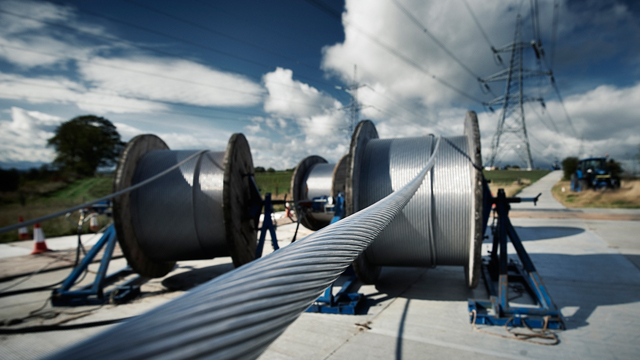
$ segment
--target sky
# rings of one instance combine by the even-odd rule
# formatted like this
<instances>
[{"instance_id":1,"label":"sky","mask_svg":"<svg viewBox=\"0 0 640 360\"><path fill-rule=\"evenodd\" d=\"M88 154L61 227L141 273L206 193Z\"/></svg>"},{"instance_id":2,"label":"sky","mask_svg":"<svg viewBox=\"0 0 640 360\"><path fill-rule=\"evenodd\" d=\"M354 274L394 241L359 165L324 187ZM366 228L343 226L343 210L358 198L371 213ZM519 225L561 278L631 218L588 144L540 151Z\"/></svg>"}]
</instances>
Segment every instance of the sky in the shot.
<instances>
[{"instance_id":1,"label":"sky","mask_svg":"<svg viewBox=\"0 0 640 360\"><path fill-rule=\"evenodd\" d=\"M484 104L505 93L505 82L490 82L488 90L477 81L507 68L512 54L492 52L513 42L518 14L522 24L522 40L528 43L539 37L545 57L538 61L531 47L523 49L523 67L553 74L557 92L548 74L524 80L524 92L529 98L545 100L524 103L525 121L535 167L545 167L568 156L602 156L609 154L632 171L640 167L631 160L640 151L640 2L615 0L539 0L537 22L532 21L531 1L448 0L262 0L211 1L121 0L65 1L0 0L0 167L24 169L52 162L55 151L45 145L59 124L78 116L92 114L112 121L125 142L138 134L155 133L173 149L205 149L223 151L231 134L241 132L248 138L255 166L290 169L306 156L319 155L334 162L349 151L351 85L359 84L357 96L362 108L358 118L373 120L381 138L433 135L462 136L465 111L477 111L480 125L483 157L486 163L502 109ZM496 159L498 164L522 164L523 142L511 134L505 134Z\"/></svg>"}]
</instances>

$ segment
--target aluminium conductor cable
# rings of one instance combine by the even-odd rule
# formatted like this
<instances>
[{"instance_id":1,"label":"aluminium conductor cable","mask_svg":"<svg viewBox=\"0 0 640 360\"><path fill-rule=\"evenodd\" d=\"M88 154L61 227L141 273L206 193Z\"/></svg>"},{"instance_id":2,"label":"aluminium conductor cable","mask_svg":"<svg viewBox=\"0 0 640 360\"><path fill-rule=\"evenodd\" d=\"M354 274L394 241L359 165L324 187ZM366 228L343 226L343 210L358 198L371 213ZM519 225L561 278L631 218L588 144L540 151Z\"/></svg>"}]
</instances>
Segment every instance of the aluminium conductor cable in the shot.
<instances>
[{"instance_id":1,"label":"aluminium conductor cable","mask_svg":"<svg viewBox=\"0 0 640 360\"><path fill-rule=\"evenodd\" d=\"M29 226L41 222L63 215L67 213L82 209L103 201L108 200L132 191L144 186L164 176L200 155L208 151L209 150L201 150L192 154L176 164L157 174L134 185L100 198L56 212L41 217L16 224L0 228L0 234L19 229L21 227Z\"/></svg>"},{"instance_id":2,"label":"aluminium conductor cable","mask_svg":"<svg viewBox=\"0 0 640 360\"><path fill-rule=\"evenodd\" d=\"M89 358L96 359L251 359L256 358L348 267L359 254L363 252L405 206L421 185L426 175L433 167L440 143L439 138L434 151L426 166L407 185L374 204L299 241L217 278L172 301L72 347L54 355L49 359Z\"/></svg>"}]
</instances>

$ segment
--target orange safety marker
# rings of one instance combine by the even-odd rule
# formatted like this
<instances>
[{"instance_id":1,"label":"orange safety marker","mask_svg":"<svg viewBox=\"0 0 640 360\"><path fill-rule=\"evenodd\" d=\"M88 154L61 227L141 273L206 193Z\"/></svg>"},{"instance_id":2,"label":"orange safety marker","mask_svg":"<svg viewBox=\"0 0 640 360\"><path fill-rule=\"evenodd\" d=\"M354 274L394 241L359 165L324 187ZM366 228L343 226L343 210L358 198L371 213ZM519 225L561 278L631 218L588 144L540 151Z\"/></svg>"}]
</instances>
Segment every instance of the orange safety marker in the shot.
<instances>
[{"instance_id":1,"label":"orange safety marker","mask_svg":"<svg viewBox=\"0 0 640 360\"><path fill-rule=\"evenodd\" d=\"M44 233L39 223L34 224L34 249L31 254L37 254L51 251L46 245Z\"/></svg>"}]
</instances>

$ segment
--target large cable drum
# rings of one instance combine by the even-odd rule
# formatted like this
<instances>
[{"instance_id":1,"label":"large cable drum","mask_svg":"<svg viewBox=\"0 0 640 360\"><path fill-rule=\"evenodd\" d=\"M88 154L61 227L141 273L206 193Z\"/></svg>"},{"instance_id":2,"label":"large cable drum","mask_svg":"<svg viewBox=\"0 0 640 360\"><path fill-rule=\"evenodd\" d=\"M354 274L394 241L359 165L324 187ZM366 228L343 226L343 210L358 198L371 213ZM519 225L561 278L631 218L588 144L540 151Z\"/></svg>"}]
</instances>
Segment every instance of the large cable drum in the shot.
<instances>
[{"instance_id":1,"label":"large cable drum","mask_svg":"<svg viewBox=\"0 0 640 360\"><path fill-rule=\"evenodd\" d=\"M291 181L291 189L294 201L297 204L302 201L310 201L316 198L326 196L336 197L340 193L344 193L346 180L347 155L342 157L337 164L329 163L323 158L319 156L313 155L302 160L295 169ZM307 228L315 231L329 225L334 216L333 213L315 212L306 212L299 222Z\"/></svg>"},{"instance_id":2,"label":"large cable drum","mask_svg":"<svg viewBox=\"0 0 640 360\"><path fill-rule=\"evenodd\" d=\"M124 254L133 270L146 277L161 277L173 269L176 261L202 259L225 256L231 256L236 267L251 261L255 258L256 240L255 225L249 215L249 209L256 200L251 191L253 166L249 145L242 134L234 134L229 141L225 152L187 150L174 152L156 135L140 135L130 141L120 157L114 181L114 192L141 182L155 175L195 154L196 156L168 174L136 190L114 199L114 222L119 242Z\"/></svg>"},{"instance_id":3,"label":"large cable drum","mask_svg":"<svg viewBox=\"0 0 640 360\"><path fill-rule=\"evenodd\" d=\"M438 265L464 266L468 287L475 288L479 282L482 235L482 183L479 130L475 113L469 112L465 120L465 132L463 136L445 137L441 139L434 167L405 208L354 263L356 274L364 283L375 283L382 266L434 267ZM346 185L346 212L347 216L371 205L407 184L424 167L435 150L436 138L431 136L391 139L379 139L373 122L363 121L357 126L352 138Z\"/></svg>"}]
</instances>

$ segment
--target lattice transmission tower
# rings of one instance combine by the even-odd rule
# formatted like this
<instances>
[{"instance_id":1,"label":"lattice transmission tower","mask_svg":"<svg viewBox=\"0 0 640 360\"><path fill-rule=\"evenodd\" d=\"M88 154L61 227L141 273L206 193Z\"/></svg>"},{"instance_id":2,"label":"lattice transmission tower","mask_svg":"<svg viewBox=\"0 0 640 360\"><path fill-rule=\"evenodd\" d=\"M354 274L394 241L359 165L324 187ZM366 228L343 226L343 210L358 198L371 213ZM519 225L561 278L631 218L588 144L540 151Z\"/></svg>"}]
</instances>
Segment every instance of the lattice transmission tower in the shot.
<instances>
[{"instance_id":1,"label":"lattice transmission tower","mask_svg":"<svg viewBox=\"0 0 640 360\"><path fill-rule=\"evenodd\" d=\"M484 104L490 107L497 105L502 106L496 132L492 138L491 151L487 164L493 168L499 151L506 146L505 137L512 136L517 140L509 145L516 145L516 153L526 165L528 170L533 169L533 161L525 121L524 102L543 101L542 99L524 95L524 79L543 76L551 76L550 72L528 69L524 68L523 61L524 50L532 48L537 58L541 59L542 49L539 39L528 42L522 42L522 20L518 14L513 42L505 46L493 50L495 54L504 53L511 53L509 67L479 81L485 84L502 81L506 82L504 94Z\"/></svg>"},{"instance_id":2,"label":"lattice transmission tower","mask_svg":"<svg viewBox=\"0 0 640 360\"><path fill-rule=\"evenodd\" d=\"M350 94L350 101L349 105L341 109L349 111L349 132L346 136L350 139L355 127L359 121L360 116L360 112L363 108L358 99L358 89L367 85L358 83L357 78L357 67L358 66L354 65L354 70L353 83L348 86L335 86L336 89L346 90L345 91Z\"/></svg>"}]
</instances>

